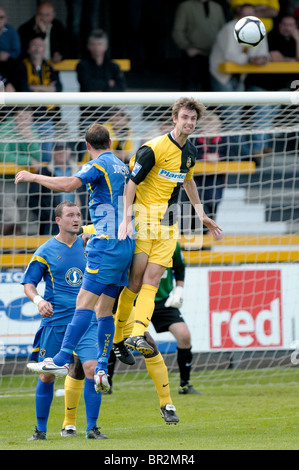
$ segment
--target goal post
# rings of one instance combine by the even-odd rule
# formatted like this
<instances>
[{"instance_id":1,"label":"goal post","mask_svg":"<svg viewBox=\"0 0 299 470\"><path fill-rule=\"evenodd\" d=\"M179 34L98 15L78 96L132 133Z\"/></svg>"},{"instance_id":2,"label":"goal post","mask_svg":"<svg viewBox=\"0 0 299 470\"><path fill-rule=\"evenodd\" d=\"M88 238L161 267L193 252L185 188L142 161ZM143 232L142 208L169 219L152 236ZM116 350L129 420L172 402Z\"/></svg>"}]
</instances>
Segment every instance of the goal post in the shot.
<instances>
[{"instance_id":1,"label":"goal post","mask_svg":"<svg viewBox=\"0 0 299 470\"><path fill-rule=\"evenodd\" d=\"M69 149L68 156L72 170L88 161L85 145L85 130L92 122L99 122L107 126L111 134L113 151L127 162L141 144L151 138L170 131L173 125L171 111L173 103L183 95L198 99L206 106L206 112L191 138L199 151L194 176L205 208L223 230L222 238L215 241L198 222L182 188L179 199L180 219L180 244L187 264L182 313L192 335L193 371L199 373L203 384L215 375L225 383L228 371L239 371L235 378L257 379L261 367L276 381L284 381L296 363L299 334L299 295L298 291L299 267L299 170L298 159L299 137L298 91L288 92L216 92L212 93L170 92L86 93L0 93L0 205L1 219L0 252L1 261L0 306L1 325L0 336L0 381L15 374L26 375L25 366L39 322L37 307L26 299L19 281L34 250L56 232L52 208L62 195L53 193L43 194L41 189L25 184L17 189L13 182L15 173L22 168L37 171L53 168L53 148ZM157 334L150 325L150 330L165 358L171 372L177 372L176 343L171 333ZM84 223L88 222L87 194L83 188L72 196L81 207ZM15 115L25 110L31 114L33 132L28 132L28 122L16 128ZM117 362L116 371L123 380L132 380L131 369ZM134 374L145 370L144 361L138 356Z\"/></svg>"}]
</instances>

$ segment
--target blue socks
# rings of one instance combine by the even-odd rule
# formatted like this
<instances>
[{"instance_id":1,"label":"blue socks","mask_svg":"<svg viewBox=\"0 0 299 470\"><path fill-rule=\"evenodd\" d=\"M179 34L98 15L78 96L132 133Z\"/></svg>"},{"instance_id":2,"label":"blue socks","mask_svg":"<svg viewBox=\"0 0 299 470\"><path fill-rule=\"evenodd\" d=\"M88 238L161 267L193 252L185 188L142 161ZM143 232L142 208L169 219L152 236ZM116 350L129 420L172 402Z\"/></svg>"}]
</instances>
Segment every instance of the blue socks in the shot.
<instances>
[{"instance_id":1,"label":"blue socks","mask_svg":"<svg viewBox=\"0 0 299 470\"><path fill-rule=\"evenodd\" d=\"M99 346L98 355L98 362L95 369L95 374L99 370L104 370L107 374L108 366L108 362L113 341L114 333L115 329L113 316L102 317L98 318L98 348Z\"/></svg>"},{"instance_id":2,"label":"blue socks","mask_svg":"<svg viewBox=\"0 0 299 470\"><path fill-rule=\"evenodd\" d=\"M76 309L73 318L71 322L67 327L62 344L61 349L53 358L53 362L58 366L62 366L70 361L72 356L73 351L76 347L79 341L89 327L93 313L93 310L85 309Z\"/></svg>"},{"instance_id":3,"label":"blue socks","mask_svg":"<svg viewBox=\"0 0 299 470\"><path fill-rule=\"evenodd\" d=\"M97 421L99 414L101 403L102 397L102 393L96 393L94 385L94 379L85 378L84 392L84 396L86 413L86 432L92 429L97 425Z\"/></svg>"},{"instance_id":4,"label":"blue socks","mask_svg":"<svg viewBox=\"0 0 299 470\"><path fill-rule=\"evenodd\" d=\"M46 383L42 382L40 378L39 378L37 383L35 395L35 404L37 423L37 429L40 431L47 432L47 424L51 406L54 394L54 382L50 383Z\"/></svg>"}]
</instances>

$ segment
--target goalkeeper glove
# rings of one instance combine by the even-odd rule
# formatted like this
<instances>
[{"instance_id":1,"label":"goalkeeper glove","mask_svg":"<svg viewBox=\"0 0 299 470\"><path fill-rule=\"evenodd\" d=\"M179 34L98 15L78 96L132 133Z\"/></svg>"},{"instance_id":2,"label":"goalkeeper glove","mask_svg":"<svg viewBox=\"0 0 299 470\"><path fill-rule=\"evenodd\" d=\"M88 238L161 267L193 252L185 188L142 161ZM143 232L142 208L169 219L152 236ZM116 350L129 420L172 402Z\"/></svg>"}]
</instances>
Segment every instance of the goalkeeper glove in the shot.
<instances>
[{"instance_id":1,"label":"goalkeeper glove","mask_svg":"<svg viewBox=\"0 0 299 470\"><path fill-rule=\"evenodd\" d=\"M181 308L183 303L183 287L181 286L176 286L171 292L168 298L165 303L165 307Z\"/></svg>"}]
</instances>

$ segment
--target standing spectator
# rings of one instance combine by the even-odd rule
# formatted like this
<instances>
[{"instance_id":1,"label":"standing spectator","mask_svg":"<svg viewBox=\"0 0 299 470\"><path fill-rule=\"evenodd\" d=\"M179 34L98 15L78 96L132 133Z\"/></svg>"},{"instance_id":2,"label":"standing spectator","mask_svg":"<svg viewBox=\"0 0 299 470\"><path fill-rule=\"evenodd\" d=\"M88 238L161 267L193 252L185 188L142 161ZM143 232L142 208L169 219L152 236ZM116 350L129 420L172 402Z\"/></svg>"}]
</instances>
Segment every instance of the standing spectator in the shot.
<instances>
[{"instance_id":1,"label":"standing spectator","mask_svg":"<svg viewBox=\"0 0 299 470\"><path fill-rule=\"evenodd\" d=\"M183 79L182 86L184 90L197 91L210 91L209 62L209 55L217 34L220 29L225 23L225 19L223 10L219 3L208 0L188 0L181 3L178 7L176 12L173 30L173 39L177 46L182 52L182 75Z\"/></svg>"},{"instance_id":2,"label":"standing spectator","mask_svg":"<svg viewBox=\"0 0 299 470\"><path fill-rule=\"evenodd\" d=\"M21 39L22 47L22 58L26 57L30 40L38 35L45 40L45 50L44 57L46 60L50 60L54 63L60 62L65 56L67 40L66 31L62 23L55 18L55 11L51 2L47 1L43 1L38 4L35 15L28 21L20 26L18 30Z\"/></svg>"},{"instance_id":3,"label":"standing spectator","mask_svg":"<svg viewBox=\"0 0 299 470\"><path fill-rule=\"evenodd\" d=\"M4 84L5 89L12 83L15 72L15 68L16 62L19 56L21 51L21 47L20 38L18 33L12 26L7 23L7 17L4 8L0 7L0 78ZM8 91L14 91L14 89L9 88Z\"/></svg>"},{"instance_id":4,"label":"standing spectator","mask_svg":"<svg viewBox=\"0 0 299 470\"><path fill-rule=\"evenodd\" d=\"M58 92L62 91L62 87L58 74L51 65L45 58L45 40L37 36L29 41L27 57L17 66L17 74L15 84L16 90L22 92ZM38 128L41 139L47 140L42 143L43 161L50 161L53 144L51 141L54 137L54 122L60 120L60 109L52 106L39 106L34 113L35 124Z\"/></svg>"},{"instance_id":5,"label":"standing spectator","mask_svg":"<svg viewBox=\"0 0 299 470\"><path fill-rule=\"evenodd\" d=\"M86 56L87 52L86 45L87 47L87 42L90 32L98 27L98 19L100 4L100 0L65 0L67 8L67 27L69 43L70 47L69 48L68 57L75 59L81 58Z\"/></svg>"},{"instance_id":6,"label":"standing spectator","mask_svg":"<svg viewBox=\"0 0 299 470\"><path fill-rule=\"evenodd\" d=\"M31 182L29 189L29 206L34 214L39 225L39 231L40 235L56 235L58 232L58 227L55 223L55 207L66 199L80 207L79 199L75 191L66 195L66 193L61 193L52 191L46 187L41 187L37 183ZM48 176L70 176L78 171L78 167L72 159L71 156L71 148L67 143L57 142L54 146L52 152L52 160L48 165L41 168L39 173Z\"/></svg>"},{"instance_id":7,"label":"standing spectator","mask_svg":"<svg viewBox=\"0 0 299 470\"><path fill-rule=\"evenodd\" d=\"M38 142L38 135L33 125L32 113L29 108L20 108L18 107L13 110L13 116L9 115L0 128L1 139L0 146L0 161L6 164L11 163L21 166L31 167L35 170L39 170L41 159L41 154L40 145ZM27 220L26 216L27 210L25 210L27 202L28 186L26 183L16 189L13 178L9 175L0 180L0 201L2 216L2 230L4 235L13 234L21 234L24 229Z\"/></svg>"}]
</instances>

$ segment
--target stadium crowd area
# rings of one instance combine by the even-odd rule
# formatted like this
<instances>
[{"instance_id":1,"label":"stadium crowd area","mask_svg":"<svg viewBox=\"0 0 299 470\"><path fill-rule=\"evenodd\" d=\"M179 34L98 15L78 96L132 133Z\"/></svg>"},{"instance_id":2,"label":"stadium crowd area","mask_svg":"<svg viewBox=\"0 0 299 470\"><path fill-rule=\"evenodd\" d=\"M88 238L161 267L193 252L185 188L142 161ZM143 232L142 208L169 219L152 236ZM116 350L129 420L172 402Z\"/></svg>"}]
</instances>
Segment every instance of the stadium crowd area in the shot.
<instances>
[{"instance_id":1,"label":"stadium crowd area","mask_svg":"<svg viewBox=\"0 0 299 470\"><path fill-rule=\"evenodd\" d=\"M221 63L228 59L221 56L218 44L220 32L244 13L243 7L263 20L270 38L284 37L284 52L266 60L284 61L283 54L294 62L298 59L292 51L297 50L299 13L299 2L295 0L250 0L245 2L240 0L130 0L119 2L105 0L37 1L18 2L12 0L0 2L0 76L5 92L58 92L70 90L60 79L59 64L66 60L77 61L74 71L80 91L229 91L252 90L260 86L260 91L268 89L263 76L256 73L254 80L242 81L241 76L225 74L213 77L213 69L216 55ZM54 200L46 203L46 211L43 202L49 195L37 194L36 190L19 187L16 193L13 181L14 174L4 170L12 163L30 167L45 174L60 175L62 171L57 162L60 158L64 159L64 174L71 174L72 168L67 164L73 147L69 150L67 141L62 148L49 141L54 134L55 126L61 122L60 109L42 107L38 109L27 109L25 114L19 109L1 109L0 134L5 132L5 136L28 133L28 142L35 140L34 133L48 137L39 145L11 143L0 145L0 163L4 164L0 182L0 209L2 213L1 235L31 234L25 227L28 221L28 202L30 209L30 221L38 220L41 224L40 235L50 234L51 228L47 222L53 219ZM219 187L219 195L212 189L210 216L214 216L224 183L222 174L208 184ZM132 136L127 136L126 143L112 149L127 163L133 153ZM210 145L210 153L224 159L228 156L222 152L227 147L231 153L234 146L232 141L228 143L223 140L220 147L219 141ZM109 131L117 133L117 126L122 129L127 128L128 120L123 110L115 109L115 121ZM261 154L273 151L261 142L260 147L244 151L259 167ZM271 89L287 89L289 83L271 75ZM84 160L85 150L77 145L75 162ZM114 60L127 60L130 64L129 70L124 71ZM81 108L80 122L90 123L86 110ZM289 31L282 31L280 25L284 18L289 18ZM82 208L86 207L86 195L83 191L79 196ZM238 142L234 157L243 157ZM197 181L201 188L208 183L206 178ZM218 130L217 117L211 115L211 120ZM204 158L200 150L202 143L198 141L199 159ZM254 59L245 59L243 50L240 64ZM239 46L235 40L232 47ZM83 213L87 222L88 215Z\"/></svg>"}]
</instances>

